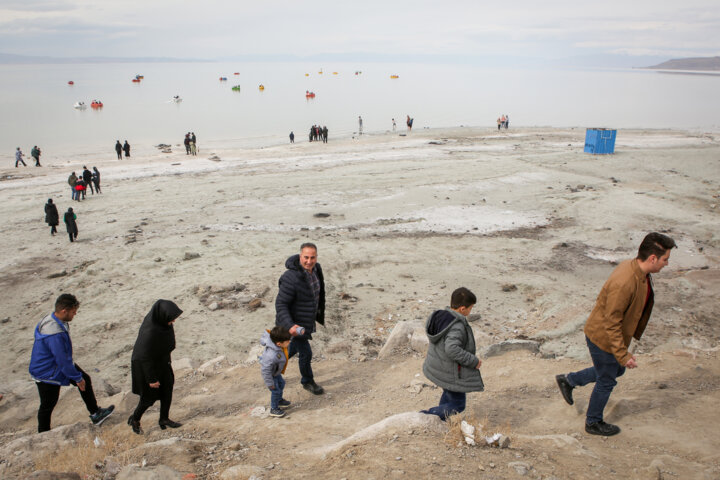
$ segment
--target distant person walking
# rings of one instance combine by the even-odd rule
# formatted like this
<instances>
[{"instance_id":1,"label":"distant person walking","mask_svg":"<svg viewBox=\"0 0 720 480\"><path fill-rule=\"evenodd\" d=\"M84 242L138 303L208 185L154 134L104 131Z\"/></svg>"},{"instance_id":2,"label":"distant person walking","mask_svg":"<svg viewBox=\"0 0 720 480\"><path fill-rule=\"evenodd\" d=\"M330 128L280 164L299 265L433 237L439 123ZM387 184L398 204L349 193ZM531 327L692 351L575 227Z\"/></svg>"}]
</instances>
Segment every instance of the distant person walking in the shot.
<instances>
[{"instance_id":1,"label":"distant person walking","mask_svg":"<svg viewBox=\"0 0 720 480\"><path fill-rule=\"evenodd\" d=\"M175 348L176 344L173 324L182 313L181 309L172 301L160 299L156 301L142 323L133 350L131 360L132 392L140 396L139 402L134 412L128 419L128 423L136 434L143 434L140 422L144 412L158 400L160 400L160 408L159 425L161 429L181 427L181 423L170 420L169 413L172 400L174 381L174 374L171 363L171 353Z\"/></svg>"},{"instance_id":2,"label":"distant person walking","mask_svg":"<svg viewBox=\"0 0 720 480\"><path fill-rule=\"evenodd\" d=\"M506 131L509 127L509 115L505 115L505 124L504 124Z\"/></svg>"},{"instance_id":3,"label":"distant person walking","mask_svg":"<svg viewBox=\"0 0 720 480\"><path fill-rule=\"evenodd\" d=\"M197 146L195 142L191 140L190 144L191 154L194 156L198 155L197 154Z\"/></svg>"},{"instance_id":4,"label":"distant person walking","mask_svg":"<svg viewBox=\"0 0 720 480\"><path fill-rule=\"evenodd\" d=\"M184 140L183 142L186 149L186 155L189 155L190 153L190 132L188 132L185 136Z\"/></svg>"},{"instance_id":5,"label":"distant person walking","mask_svg":"<svg viewBox=\"0 0 720 480\"><path fill-rule=\"evenodd\" d=\"M89 413L93 425L101 425L114 409L114 405L104 408L99 407L93 390L91 377L74 362L70 332L70 323L78 311L79 303L73 294L60 294L55 303L54 312L45 316L36 326L29 368L29 372L37 387L40 399L40 405L38 411L38 433L51 430L51 416L59 398L61 386L73 385L77 387Z\"/></svg>"},{"instance_id":6,"label":"distant person walking","mask_svg":"<svg viewBox=\"0 0 720 480\"><path fill-rule=\"evenodd\" d=\"M31 156L35 161L35 166L37 167L41 167L40 160L41 150L36 146L35 145L31 151Z\"/></svg>"},{"instance_id":7,"label":"distant person walking","mask_svg":"<svg viewBox=\"0 0 720 480\"><path fill-rule=\"evenodd\" d=\"M363 133L363 121L361 116L358 117L359 131L359 135L362 135Z\"/></svg>"},{"instance_id":8,"label":"distant person walking","mask_svg":"<svg viewBox=\"0 0 720 480\"><path fill-rule=\"evenodd\" d=\"M408 132L408 133L411 132L414 120L414 119L407 115L407 119L406 121Z\"/></svg>"},{"instance_id":9,"label":"distant person walking","mask_svg":"<svg viewBox=\"0 0 720 480\"><path fill-rule=\"evenodd\" d=\"M392 131L395 132L396 132L396 122L394 118L392 118Z\"/></svg>"},{"instance_id":10,"label":"distant person walking","mask_svg":"<svg viewBox=\"0 0 720 480\"><path fill-rule=\"evenodd\" d=\"M64 215L64 221L69 236L70 242L74 242L78 235L78 229L76 221L77 217L71 206Z\"/></svg>"},{"instance_id":11,"label":"distant person walking","mask_svg":"<svg viewBox=\"0 0 720 480\"><path fill-rule=\"evenodd\" d=\"M295 136L293 131L291 131L289 135L290 143L294 143Z\"/></svg>"},{"instance_id":12,"label":"distant person walking","mask_svg":"<svg viewBox=\"0 0 720 480\"><path fill-rule=\"evenodd\" d=\"M83 170L84 169L82 174L85 185L91 189L91 193L94 195L95 192L93 187L92 176L92 172L85 166L83 166Z\"/></svg>"},{"instance_id":13,"label":"distant person walking","mask_svg":"<svg viewBox=\"0 0 720 480\"><path fill-rule=\"evenodd\" d=\"M131 149L130 145L126 139L123 146L124 154L125 152L125 158L130 157L130 149Z\"/></svg>"},{"instance_id":14,"label":"distant person walking","mask_svg":"<svg viewBox=\"0 0 720 480\"><path fill-rule=\"evenodd\" d=\"M48 200L44 208L45 214L45 222L52 228L50 233L54 236L57 232L57 228L56 228L59 224L59 214L57 208L52 199L48 199Z\"/></svg>"},{"instance_id":15,"label":"distant person walking","mask_svg":"<svg viewBox=\"0 0 720 480\"><path fill-rule=\"evenodd\" d=\"M502 124L502 122L500 117L498 117L497 120L497 127L498 131L500 131Z\"/></svg>"},{"instance_id":16,"label":"distant person walking","mask_svg":"<svg viewBox=\"0 0 720 480\"><path fill-rule=\"evenodd\" d=\"M27 166L24 161L23 158L24 154L22 152L20 147L17 147L15 154L16 161L15 166L17 169L20 162L24 165L22 166Z\"/></svg>"},{"instance_id":17,"label":"distant person walking","mask_svg":"<svg viewBox=\"0 0 720 480\"><path fill-rule=\"evenodd\" d=\"M646 235L639 247L636 258L623 261L613 271L599 293L595 305L586 322L584 329L587 344L593 365L583 370L556 376L556 380L564 400L570 405L574 403L572 392L573 388L594 383L586 414L585 432L596 435L611 436L621 432L618 426L604 422L603 411L617 382L616 378L622 376L627 368L633 369L638 367L636 356L629 351L632 339L639 340L648 324L654 304L654 293L651 274L660 272L669 263L670 251L677 246L672 238L654 231Z\"/></svg>"},{"instance_id":18,"label":"distant person walking","mask_svg":"<svg viewBox=\"0 0 720 480\"><path fill-rule=\"evenodd\" d=\"M122 159L122 153L123 147L121 143L117 139L115 146L116 154L117 152L117 157L118 159Z\"/></svg>"},{"instance_id":19,"label":"distant person walking","mask_svg":"<svg viewBox=\"0 0 720 480\"><path fill-rule=\"evenodd\" d=\"M68 183L71 189L71 200L76 200L77 196L76 186L77 184L78 178L75 173L74 170L68 178Z\"/></svg>"},{"instance_id":20,"label":"distant person walking","mask_svg":"<svg viewBox=\"0 0 720 480\"><path fill-rule=\"evenodd\" d=\"M323 143L327 143L328 139L328 130L327 126L323 126L322 131L322 135Z\"/></svg>"},{"instance_id":21,"label":"distant person walking","mask_svg":"<svg viewBox=\"0 0 720 480\"><path fill-rule=\"evenodd\" d=\"M92 180L94 184L95 188L95 190L99 193L101 193L100 184L100 173L97 168L98 167L93 167Z\"/></svg>"}]
</instances>

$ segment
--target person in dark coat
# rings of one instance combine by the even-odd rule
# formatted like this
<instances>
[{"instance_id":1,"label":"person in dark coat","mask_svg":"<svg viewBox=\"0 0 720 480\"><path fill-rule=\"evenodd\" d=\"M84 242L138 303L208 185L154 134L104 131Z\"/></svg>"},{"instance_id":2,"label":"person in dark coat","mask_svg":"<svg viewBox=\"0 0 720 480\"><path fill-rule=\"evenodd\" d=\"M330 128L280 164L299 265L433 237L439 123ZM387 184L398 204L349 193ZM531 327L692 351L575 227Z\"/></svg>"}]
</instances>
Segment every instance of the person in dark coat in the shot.
<instances>
[{"instance_id":1,"label":"person in dark coat","mask_svg":"<svg viewBox=\"0 0 720 480\"><path fill-rule=\"evenodd\" d=\"M178 317L182 314L182 310L172 301L160 299L156 301L142 323L133 350L131 360L132 388L133 393L140 395L140 400L134 412L128 419L128 423L136 434L143 434L140 422L142 416L146 410L160 399L160 410L159 425L161 429L181 427L182 424L169 419L169 412L171 404L174 381L174 375L171 363L171 353L176 345L173 324Z\"/></svg>"},{"instance_id":2,"label":"person in dark coat","mask_svg":"<svg viewBox=\"0 0 720 480\"><path fill-rule=\"evenodd\" d=\"M117 152L117 157L118 159L122 159L122 153L123 147L121 143L117 139L115 146L116 154Z\"/></svg>"},{"instance_id":3,"label":"person in dark coat","mask_svg":"<svg viewBox=\"0 0 720 480\"><path fill-rule=\"evenodd\" d=\"M185 134L184 143L186 150L186 155L189 155L190 153L190 133Z\"/></svg>"},{"instance_id":4,"label":"person in dark coat","mask_svg":"<svg viewBox=\"0 0 720 480\"><path fill-rule=\"evenodd\" d=\"M71 242L74 242L78 235L78 229L76 221L76 215L73 211L73 209L71 206L64 215L64 223L66 224L66 228Z\"/></svg>"},{"instance_id":5,"label":"person in dark coat","mask_svg":"<svg viewBox=\"0 0 720 480\"><path fill-rule=\"evenodd\" d=\"M125 153L125 158L130 157L130 145L126 139L125 142L123 146L123 149Z\"/></svg>"},{"instance_id":6,"label":"person in dark coat","mask_svg":"<svg viewBox=\"0 0 720 480\"><path fill-rule=\"evenodd\" d=\"M85 166L83 166L83 174L82 172L83 179L87 187L91 188L91 193L94 195L95 192L93 187L92 176L92 172Z\"/></svg>"},{"instance_id":7,"label":"person in dark coat","mask_svg":"<svg viewBox=\"0 0 720 480\"><path fill-rule=\"evenodd\" d=\"M59 224L59 214L56 206L53 202L52 199L48 199L48 201L44 208L45 214L45 221L51 228L51 235L55 235L57 232L56 228Z\"/></svg>"},{"instance_id":8,"label":"person in dark coat","mask_svg":"<svg viewBox=\"0 0 720 480\"><path fill-rule=\"evenodd\" d=\"M322 268L317 262L317 247L311 243L303 243L300 249L300 254L289 257L285 264L286 270L279 280L279 290L275 301L276 315L276 324L289 330L293 337L290 344L288 353L290 358L298 354L302 385L307 390L316 395L324 393L324 389L315 382L311 366L312 350L309 342L312 338L312 333L316 331L316 322L324 326L325 298L325 288Z\"/></svg>"},{"instance_id":9,"label":"person in dark coat","mask_svg":"<svg viewBox=\"0 0 720 480\"><path fill-rule=\"evenodd\" d=\"M101 193L100 184L100 174L97 168L98 167L93 167L92 180L93 183L95 187L95 190L99 193Z\"/></svg>"},{"instance_id":10,"label":"person in dark coat","mask_svg":"<svg viewBox=\"0 0 720 480\"><path fill-rule=\"evenodd\" d=\"M291 131L289 135L290 143L294 143L294 140L295 136L293 131Z\"/></svg>"}]
</instances>

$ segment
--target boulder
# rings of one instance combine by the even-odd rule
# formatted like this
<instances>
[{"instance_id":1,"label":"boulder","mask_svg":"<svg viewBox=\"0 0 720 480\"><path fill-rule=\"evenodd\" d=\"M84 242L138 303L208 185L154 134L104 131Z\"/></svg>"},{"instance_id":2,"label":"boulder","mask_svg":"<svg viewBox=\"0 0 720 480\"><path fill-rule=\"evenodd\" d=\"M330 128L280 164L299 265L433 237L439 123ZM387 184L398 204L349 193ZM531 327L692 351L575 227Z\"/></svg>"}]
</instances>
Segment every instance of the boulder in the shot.
<instances>
[{"instance_id":1,"label":"boulder","mask_svg":"<svg viewBox=\"0 0 720 480\"><path fill-rule=\"evenodd\" d=\"M486 358L501 355L507 352L521 350L525 350L534 353L538 353L540 348L539 342L531 340L526 340L512 339L488 346L482 352L482 356Z\"/></svg>"},{"instance_id":2,"label":"boulder","mask_svg":"<svg viewBox=\"0 0 720 480\"><path fill-rule=\"evenodd\" d=\"M151 467L142 467L135 465L129 465L121 470L121 472L116 476L116 480L182 480L184 475L165 465L159 465Z\"/></svg>"},{"instance_id":3,"label":"boulder","mask_svg":"<svg viewBox=\"0 0 720 480\"><path fill-rule=\"evenodd\" d=\"M245 364L252 364L258 361L259 356L263 353L265 347L258 344L251 347L245 360Z\"/></svg>"},{"instance_id":4,"label":"boulder","mask_svg":"<svg viewBox=\"0 0 720 480\"><path fill-rule=\"evenodd\" d=\"M378 355L379 359L389 357L396 348L408 345L414 330L420 325L417 322L401 321L394 326L387 340Z\"/></svg>"},{"instance_id":5,"label":"boulder","mask_svg":"<svg viewBox=\"0 0 720 480\"><path fill-rule=\"evenodd\" d=\"M252 465L248 465L240 464L241 465L236 465L225 470L220 474L219 478L222 480L245 480L255 475L259 475L263 473L264 469L260 467Z\"/></svg>"},{"instance_id":6,"label":"boulder","mask_svg":"<svg viewBox=\"0 0 720 480\"><path fill-rule=\"evenodd\" d=\"M197 369L199 373L203 374L203 375L212 373L216 366L218 365L226 359L226 356L222 355L204 363Z\"/></svg>"},{"instance_id":7,"label":"boulder","mask_svg":"<svg viewBox=\"0 0 720 480\"><path fill-rule=\"evenodd\" d=\"M173 370L177 372L184 370L192 370L196 367L198 362L188 357L183 357L183 358L173 361Z\"/></svg>"},{"instance_id":8,"label":"boulder","mask_svg":"<svg viewBox=\"0 0 720 480\"><path fill-rule=\"evenodd\" d=\"M429 344L429 340L425 331L425 327L416 327L413 331L411 335L410 341L410 345L413 350L421 354L426 355Z\"/></svg>"}]
</instances>

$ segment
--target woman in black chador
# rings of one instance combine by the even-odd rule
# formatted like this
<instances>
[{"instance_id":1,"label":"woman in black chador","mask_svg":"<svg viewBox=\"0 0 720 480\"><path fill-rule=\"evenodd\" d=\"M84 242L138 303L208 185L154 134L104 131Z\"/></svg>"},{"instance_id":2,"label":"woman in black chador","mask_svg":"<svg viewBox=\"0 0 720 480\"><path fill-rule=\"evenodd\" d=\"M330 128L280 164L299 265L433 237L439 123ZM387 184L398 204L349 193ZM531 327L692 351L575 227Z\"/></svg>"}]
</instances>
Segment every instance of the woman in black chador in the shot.
<instances>
[{"instance_id":1,"label":"woman in black chador","mask_svg":"<svg viewBox=\"0 0 720 480\"><path fill-rule=\"evenodd\" d=\"M155 302L141 325L131 358L132 392L141 396L139 402L134 412L128 419L128 423L136 434L141 434L142 430L140 421L144 412L158 400L160 400L160 411L159 424L163 431L166 427L177 428L183 424L169 420L169 412L172 400L172 394L174 382L174 375L171 364L171 353L175 347L175 338L173 324L177 318L181 315L182 311L174 302L162 299Z\"/></svg>"},{"instance_id":2,"label":"woman in black chador","mask_svg":"<svg viewBox=\"0 0 720 480\"><path fill-rule=\"evenodd\" d=\"M59 224L59 214L56 206L53 202L52 199L48 199L48 201L44 208L45 214L45 220L47 224L51 227L51 235L55 235L57 232L57 228L56 228Z\"/></svg>"},{"instance_id":3,"label":"woman in black chador","mask_svg":"<svg viewBox=\"0 0 720 480\"><path fill-rule=\"evenodd\" d=\"M76 220L77 217L72 208L70 207L66 213L65 211L64 218L64 222L66 225L67 233L68 231L70 241L74 242L78 235L78 228Z\"/></svg>"}]
</instances>

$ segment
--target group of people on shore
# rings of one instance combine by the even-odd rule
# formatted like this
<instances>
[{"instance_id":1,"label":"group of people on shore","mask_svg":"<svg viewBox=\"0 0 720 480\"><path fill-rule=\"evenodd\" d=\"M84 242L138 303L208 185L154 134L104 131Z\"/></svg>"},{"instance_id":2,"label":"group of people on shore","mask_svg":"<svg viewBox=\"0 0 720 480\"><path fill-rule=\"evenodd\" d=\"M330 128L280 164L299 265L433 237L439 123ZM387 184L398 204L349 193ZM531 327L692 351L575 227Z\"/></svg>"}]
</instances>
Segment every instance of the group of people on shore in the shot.
<instances>
[{"instance_id":1,"label":"group of people on shore","mask_svg":"<svg viewBox=\"0 0 720 480\"><path fill-rule=\"evenodd\" d=\"M314 125L310 128L309 137L309 142L318 141L322 141L323 143L327 143L328 137L328 130L327 126ZM291 131L292 136L291 143L294 143L294 135Z\"/></svg>"},{"instance_id":2,"label":"group of people on shore","mask_svg":"<svg viewBox=\"0 0 720 480\"><path fill-rule=\"evenodd\" d=\"M185 137L183 142L186 150L186 155L197 155L197 138L194 132L188 132Z\"/></svg>"},{"instance_id":3,"label":"group of people on shore","mask_svg":"<svg viewBox=\"0 0 720 480\"><path fill-rule=\"evenodd\" d=\"M122 159L122 153L124 152L126 158L131 156L130 155L130 151L131 149L130 145L126 139L123 145L117 140L115 145L115 149L117 156L118 160Z\"/></svg>"},{"instance_id":4,"label":"group of people on shore","mask_svg":"<svg viewBox=\"0 0 720 480\"><path fill-rule=\"evenodd\" d=\"M71 200L79 201L86 198L86 192L89 187L93 195L97 192L98 194L102 193L100 186L100 173L97 167L93 167L93 173L84 165L80 178L73 171L68 178L68 183L71 189Z\"/></svg>"},{"instance_id":5,"label":"group of people on shore","mask_svg":"<svg viewBox=\"0 0 720 480\"><path fill-rule=\"evenodd\" d=\"M564 400L572 406L574 388L595 383L586 414L585 431L590 434L608 436L620 433L620 427L604 422L603 412L618 378L628 368L638 368L637 357L628 350L633 339L639 340L648 324L653 308L655 295L651 277L668 265L671 251L676 245L673 238L653 231L643 238L635 258L623 261L614 270L603 286L584 328L592 366L577 372L557 375L555 379ZM284 398L285 373L289 359L298 354L300 382L305 390L315 395L322 395L325 389L316 383L313 375L311 339L317 324L325 325L325 282L315 243L302 243L299 253L289 257L278 283L278 293L275 300L275 325L261 334L260 344L265 348L259 358L260 371L263 382L270 392L270 417L284 417L292 402ZM443 390L438 405L420 412L444 419L465 411L467 393L485 390L480 368L483 363L477 355L474 332L467 319L477 303L477 296L464 286L452 291L449 306L431 313L424 325L429 344L422 370L426 377ZM69 325L80 305L74 295L62 294L56 301L54 312L44 317L37 326L29 371L38 386L40 401L38 413L38 431L50 430L50 416L58 398L60 386L73 384L78 387L94 424L98 425L113 412L114 405L100 409L95 399L90 378L72 359ZM131 357L132 391L140 396L137 407L127 422L135 433L142 434L141 417L151 405L160 400L159 428L179 428L182 424L169 419L174 379L170 356L175 347L174 323L183 311L174 303L166 300L158 300L143 321Z\"/></svg>"},{"instance_id":6,"label":"group of people on shore","mask_svg":"<svg viewBox=\"0 0 720 480\"><path fill-rule=\"evenodd\" d=\"M508 129L509 125L509 115L504 114L497 118L497 125L498 131L502 128Z\"/></svg>"},{"instance_id":7,"label":"group of people on shore","mask_svg":"<svg viewBox=\"0 0 720 480\"><path fill-rule=\"evenodd\" d=\"M24 154L21 149L21 147L17 147L15 154L15 168L18 168L20 163L24 166L28 166L24 161ZM31 150L31 156L35 161L35 167L41 167L40 160L41 152L40 148L35 145Z\"/></svg>"}]
</instances>

